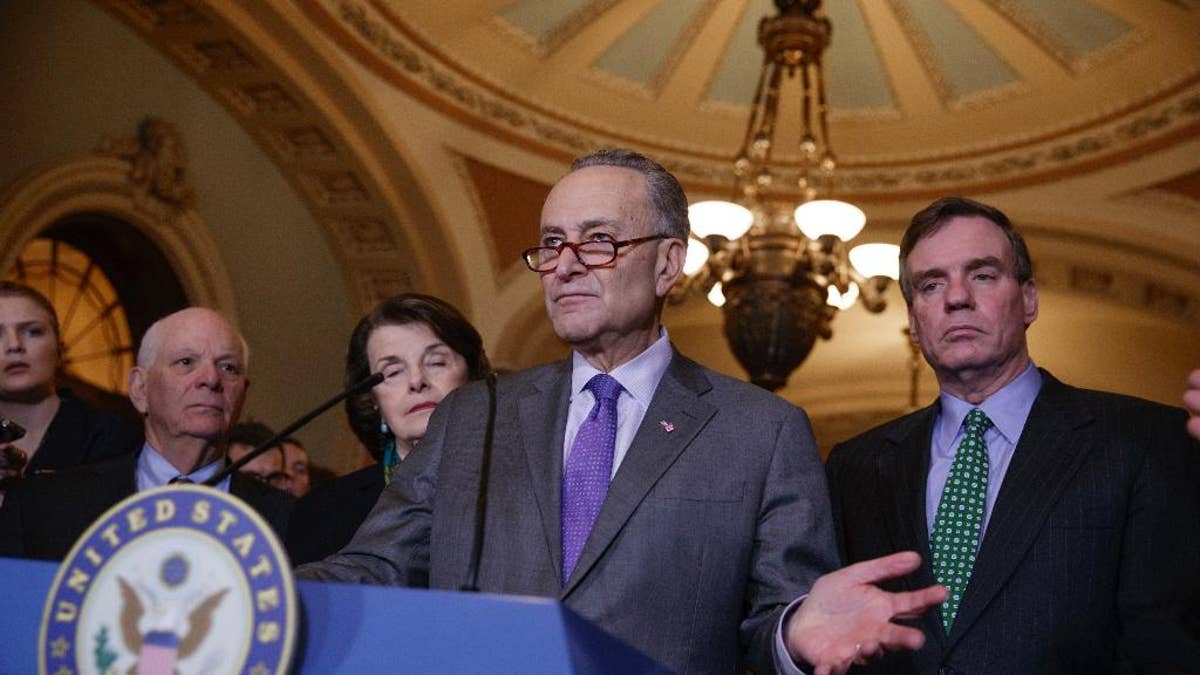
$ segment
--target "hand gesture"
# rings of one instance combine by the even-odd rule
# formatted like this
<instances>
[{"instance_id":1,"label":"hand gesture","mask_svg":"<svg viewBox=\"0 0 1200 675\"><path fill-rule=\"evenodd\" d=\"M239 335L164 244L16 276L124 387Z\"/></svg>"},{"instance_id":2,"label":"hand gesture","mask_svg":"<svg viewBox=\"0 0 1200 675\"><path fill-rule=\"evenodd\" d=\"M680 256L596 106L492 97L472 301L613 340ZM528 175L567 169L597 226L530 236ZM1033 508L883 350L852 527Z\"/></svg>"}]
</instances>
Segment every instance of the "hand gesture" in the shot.
<instances>
[{"instance_id":1,"label":"hand gesture","mask_svg":"<svg viewBox=\"0 0 1200 675\"><path fill-rule=\"evenodd\" d=\"M28 453L16 446L11 444L0 446L0 490L4 490L10 487L22 478L28 461Z\"/></svg>"},{"instance_id":2,"label":"hand gesture","mask_svg":"<svg viewBox=\"0 0 1200 675\"><path fill-rule=\"evenodd\" d=\"M1195 438L1200 439L1200 369L1192 371L1188 379L1188 389L1183 398L1184 403L1191 415L1187 425L1188 432Z\"/></svg>"},{"instance_id":3,"label":"hand gesture","mask_svg":"<svg viewBox=\"0 0 1200 675\"><path fill-rule=\"evenodd\" d=\"M879 589L874 583L908 574L920 566L920 556L914 552L902 552L848 566L818 579L805 599L789 619L784 634L786 647L793 659L811 664L816 675L842 674L853 664L863 664L887 651L919 648L925 642L921 630L896 624L892 620L915 618L928 609L943 602L948 594L944 586L933 586L912 592L890 593Z\"/></svg>"}]
</instances>

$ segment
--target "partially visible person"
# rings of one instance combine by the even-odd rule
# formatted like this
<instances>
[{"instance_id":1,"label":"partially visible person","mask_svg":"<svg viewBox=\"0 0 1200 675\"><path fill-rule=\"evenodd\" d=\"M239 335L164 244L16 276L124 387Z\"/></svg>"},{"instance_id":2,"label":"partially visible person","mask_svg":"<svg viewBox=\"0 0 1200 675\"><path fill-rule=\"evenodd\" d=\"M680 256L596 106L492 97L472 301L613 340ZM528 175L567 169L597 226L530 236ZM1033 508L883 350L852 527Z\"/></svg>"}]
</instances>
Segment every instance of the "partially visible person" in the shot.
<instances>
[{"instance_id":1,"label":"partially visible person","mask_svg":"<svg viewBox=\"0 0 1200 675\"><path fill-rule=\"evenodd\" d=\"M338 478L339 474L331 468L315 463L309 463L309 470L310 492L319 486L332 481ZM362 454L369 464L374 462L374 461L363 449ZM359 466L363 466L360 461Z\"/></svg>"},{"instance_id":2,"label":"partially visible person","mask_svg":"<svg viewBox=\"0 0 1200 675\"><path fill-rule=\"evenodd\" d=\"M284 451L281 443L265 451L239 468L238 472L282 490L290 492L290 478L284 470ZM270 441L276 434L271 428L260 422L254 421L240 422L232 428L229 434L227 455L228 463L237 462L256 448Z\"/></svg>"},{"instance_id":3,"label":"partially visible person","mask_svg":"<svg viewBox=\"0 0 1200 675\"><path fill-rule=\"evenodd\" d=\"M137 492L176 482L202 483L222 470L228 432L239 416L248 383L246 372L247 350L244 340L220 314L210 309L187 308L159 320L146 331L129 378L129 397L144 419L145 442L140 451L101 462L63 470L51 475L32 475L11 491L0 510L0 555L61 560L77 538L112 505ZM242 498L262 515L282 537L293 500L289 494L237 473L220 481L216 488Z\"/></svg>"},{"instance_id":4,"label":"partially visible person","mask_svg":"<svg viewBox=\"0 0 1200 675\"><path fill-rule=\"evenodd\" d=\"M468 381L486 378L490 368L479 333L454 306L433 296L411 293L386 299L359 321L351 336L346 358L345 381L348 386L364 379L374 372L383 372L387 378L369 392L346 400L345 407L350 426L376 463L315 488L308 496L298 501L293 514L287 544L294 565L322 559L344 547L367 516L397 466L424 437L430 416L444 396Z\"/></svg>"},{"instance_id":5,"label":"partially visible person","mask_svg":"<svg viewBox=\"0 0 1200 675\"><path fill-rule=\"evenodd\" d=\"M26 430L24 436L13 443L0 445L0 501L6 487L28 474L52 471L134 452L140 443L139 436L114 414L89 407L63 390L56 390L56 378L63 358L58 318L51 303L35 289L10 281L1 281L0 289L0 417L16 423Z\"/></svg>"},{"instance_id":6,"label":"partially visible person","mask_svg":"<svg viewBox=\"0 0 1200 675\"><path fill-rule=\"evenodd\" d=\"M288 476L288 491L297 498L305 496L311 489L310 462L308 452L296 438L288 437L281 442L284 456L283 472Z\"/></svg>"},{"instance_id":7,"label":"partially visible person","mask_svg":"<svg viewBox=\"0 0 1200 675\"><path fill-rule=\"evenodd\" d=\"M1184 403L1190 414L1190 418L1187 424L1187 428L1190 434L1195 438L1200 439L1200 369L1192 371L1188 379L1189 388L1184 397Z\"/></svg>"},{"instance_id":8,"label":"partially visible person","mask_svg":"<svg viewBox=\"0 0 1200 675\"><path fill-rule=\"evenodd\" d=\"M1084 673L1200 671L1200 447L1184 433L1185 411L1132 397L1071 387L1033 364L1025 335L1040 310L1028 247L1006 215L991 206L959 197L938 199L913 217L900 245L900 287L908 306L909 330L937 377L941 395L929 407L885 424L833 448L827 467L838 538L846 564L903 550L918 550L927 562L889 587L904 591L936 582L950 588L950 598L916 622L926 639L919 651L890 655L870 668L878 673Z\"/></svg>"}]
</instances>

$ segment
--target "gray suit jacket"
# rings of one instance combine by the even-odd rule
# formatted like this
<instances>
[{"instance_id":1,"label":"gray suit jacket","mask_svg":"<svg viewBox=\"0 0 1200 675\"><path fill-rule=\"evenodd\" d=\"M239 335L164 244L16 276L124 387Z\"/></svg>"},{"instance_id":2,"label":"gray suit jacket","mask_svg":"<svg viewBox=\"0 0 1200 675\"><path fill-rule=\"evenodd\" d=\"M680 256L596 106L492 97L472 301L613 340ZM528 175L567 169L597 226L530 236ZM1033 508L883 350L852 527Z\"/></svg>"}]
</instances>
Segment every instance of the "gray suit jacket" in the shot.
<instances>
[{"instance_id":1,"label":"gray suit jacket","mask_svg":"<svg viewBox=\"0 0 1200 675\"><path fill-rule=\"evenodd\" d=\"M952 632L946 636L937 608L926 613L918 623L928 638L921 651L891 655L869 669L878 673L1086 673L1200 670L1200 448L1184 434L1185 411L1130 397L1069 387L1043 371L1043 386L1031 410L1003 482ZM917 572L890 585L895 590L911 590L935 583L930 565L925 503L931 433L938 409L938 404L883 425L834 448L827 465L839 539L847 564L906 549L920 551L926 561Z\"/></svg>"},{"instance_id":2,"label":"gray suit jacket","mask_svg":"<svg viewBox=\"0 0 1200 675\"><path fill-rule=\"evenodd\" d=\"M807 417L801 410L758 388L708 370L675 353L616 477L571 579L561 580L561 486L563 439L569 399L569 360L516 373L499 381L493 466L479 584L484 591L558 598L570 608L676 671L702 673L772 672L772 633L783 606L807 590L816 577L837 565L825 481ZM432 417L426 437L405 462L352 542L335 557L300 568L300 577L457 589L468 577L487 405L487 387L477 382L448 395Z\"/></svg>"}]
</instances>

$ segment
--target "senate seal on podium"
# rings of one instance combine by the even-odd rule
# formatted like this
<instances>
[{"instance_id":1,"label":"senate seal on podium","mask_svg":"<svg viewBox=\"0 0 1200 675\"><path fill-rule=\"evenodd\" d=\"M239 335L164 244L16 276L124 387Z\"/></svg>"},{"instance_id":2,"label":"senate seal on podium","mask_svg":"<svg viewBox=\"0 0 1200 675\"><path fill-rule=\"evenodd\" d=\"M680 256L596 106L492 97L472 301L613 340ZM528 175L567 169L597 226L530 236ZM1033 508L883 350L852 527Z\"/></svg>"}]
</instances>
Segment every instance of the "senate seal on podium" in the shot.
<instances>
[{"instance_id":1,"label":"senate seal on podium","mask_svg":"<svg viewBox=\"0 0 1200 675\"><path fill-rule=\"evenodd\" d=\"M176 485L140 492L111 508L83 534L61 566L48 595L39 632L38 659L40 674L164 675L203 673L287 673L295 644L298 608L289 562L272 530L249 505L226 493L202 486Z\"/></svg>"}]
</instances>

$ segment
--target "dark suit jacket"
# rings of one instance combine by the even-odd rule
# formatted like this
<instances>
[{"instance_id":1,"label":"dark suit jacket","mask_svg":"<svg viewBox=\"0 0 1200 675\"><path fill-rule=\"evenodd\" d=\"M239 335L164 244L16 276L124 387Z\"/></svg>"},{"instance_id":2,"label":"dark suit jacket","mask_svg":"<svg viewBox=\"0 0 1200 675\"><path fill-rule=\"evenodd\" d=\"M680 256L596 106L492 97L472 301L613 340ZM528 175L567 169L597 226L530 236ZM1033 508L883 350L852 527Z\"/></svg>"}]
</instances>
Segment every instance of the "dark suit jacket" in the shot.
<instances>
[{"instance_id":1,"label":"dark suit jacket","mask_svg":"<svg viewBox=\"0 0 1200 675\"><path fill-rule=\"evenodd\" d=\"M517 373L499 380L494 459L479 584L484 591L552 597L676 671L738 673L746 664L761 672L772 672L771 643L782 608L836 564L825 483L807 418L801 410L756 387L709 371L676 353L614 478L593 530L570 579L560 580L562 456L571 372L569 360ZM425 438L408 457L351 543L335 557L299 569L300 577L458 589L468 578L487 405L487 387L477 382L448 395L433 415Z\"/></svg>"},{"instance_id":2,"label":"dark suit jacket","mask_svg":"<svg viewBox=\"0 0 1200 675\"><path fill-rule=\"evenodd\" d=\"M66 391L60 391L61 403L25 473L31 475L40 471L58 470L77 465L102 461L116 456L137 452L143 443L140 434L133 432L117 415L93 408L76 399Z\"/></svg>"},{"instance_id":3,"label":"dark suit jacket","mask_svg":"<svg viewBox=\"0 0 1200 675\"><path fill-rule=\"evenodd\" d=\"M376 463L322 484L297 501L290 517L286 544L289 556L294 565L321 560L345 547L376 503L385 485L382 466Z\"/></svg>"},{"instance_id":4,"label":"dark suit jacket","mask_svg":"<svg viewBox=\"0 0 1200 675\"><path fill-rule=\"evenodd\" d=\"M136 466L140 451L95 464L79 466L49 474L30 476L7 494L0 510L0 556L60 560L64 559L77 539L96 519L121 500L136 493ZM229 491L255 508L282 539L285 532L293 498L286 493L253 479L234 473Z\"/></svg>"},{"instance_id":5,"label":"dark suit jacket","mask_svg":"<svg viewBox=\"0 0 1200 675\"><path fill-rule=\"evenodd\" d=\"M918 621L928 640L918 653L893 655L871 669L876 672L961 673L1096 673L1159 669L1172 662L1175 668L1200 669L1200 613L1200 450L1184 433L1185 412L1139 399L1069 387L1043 371L1043 386L1031 410L998 496L951 634L946 636L936 608ZM926 561L919 570L891 587L911 590L935 583L930 566L925 499L932 429L939 407L935 405L876 428L834 448L827 466L840 547L847 564L902 550L918 550Z\"/></svg>"}]
</instances>

